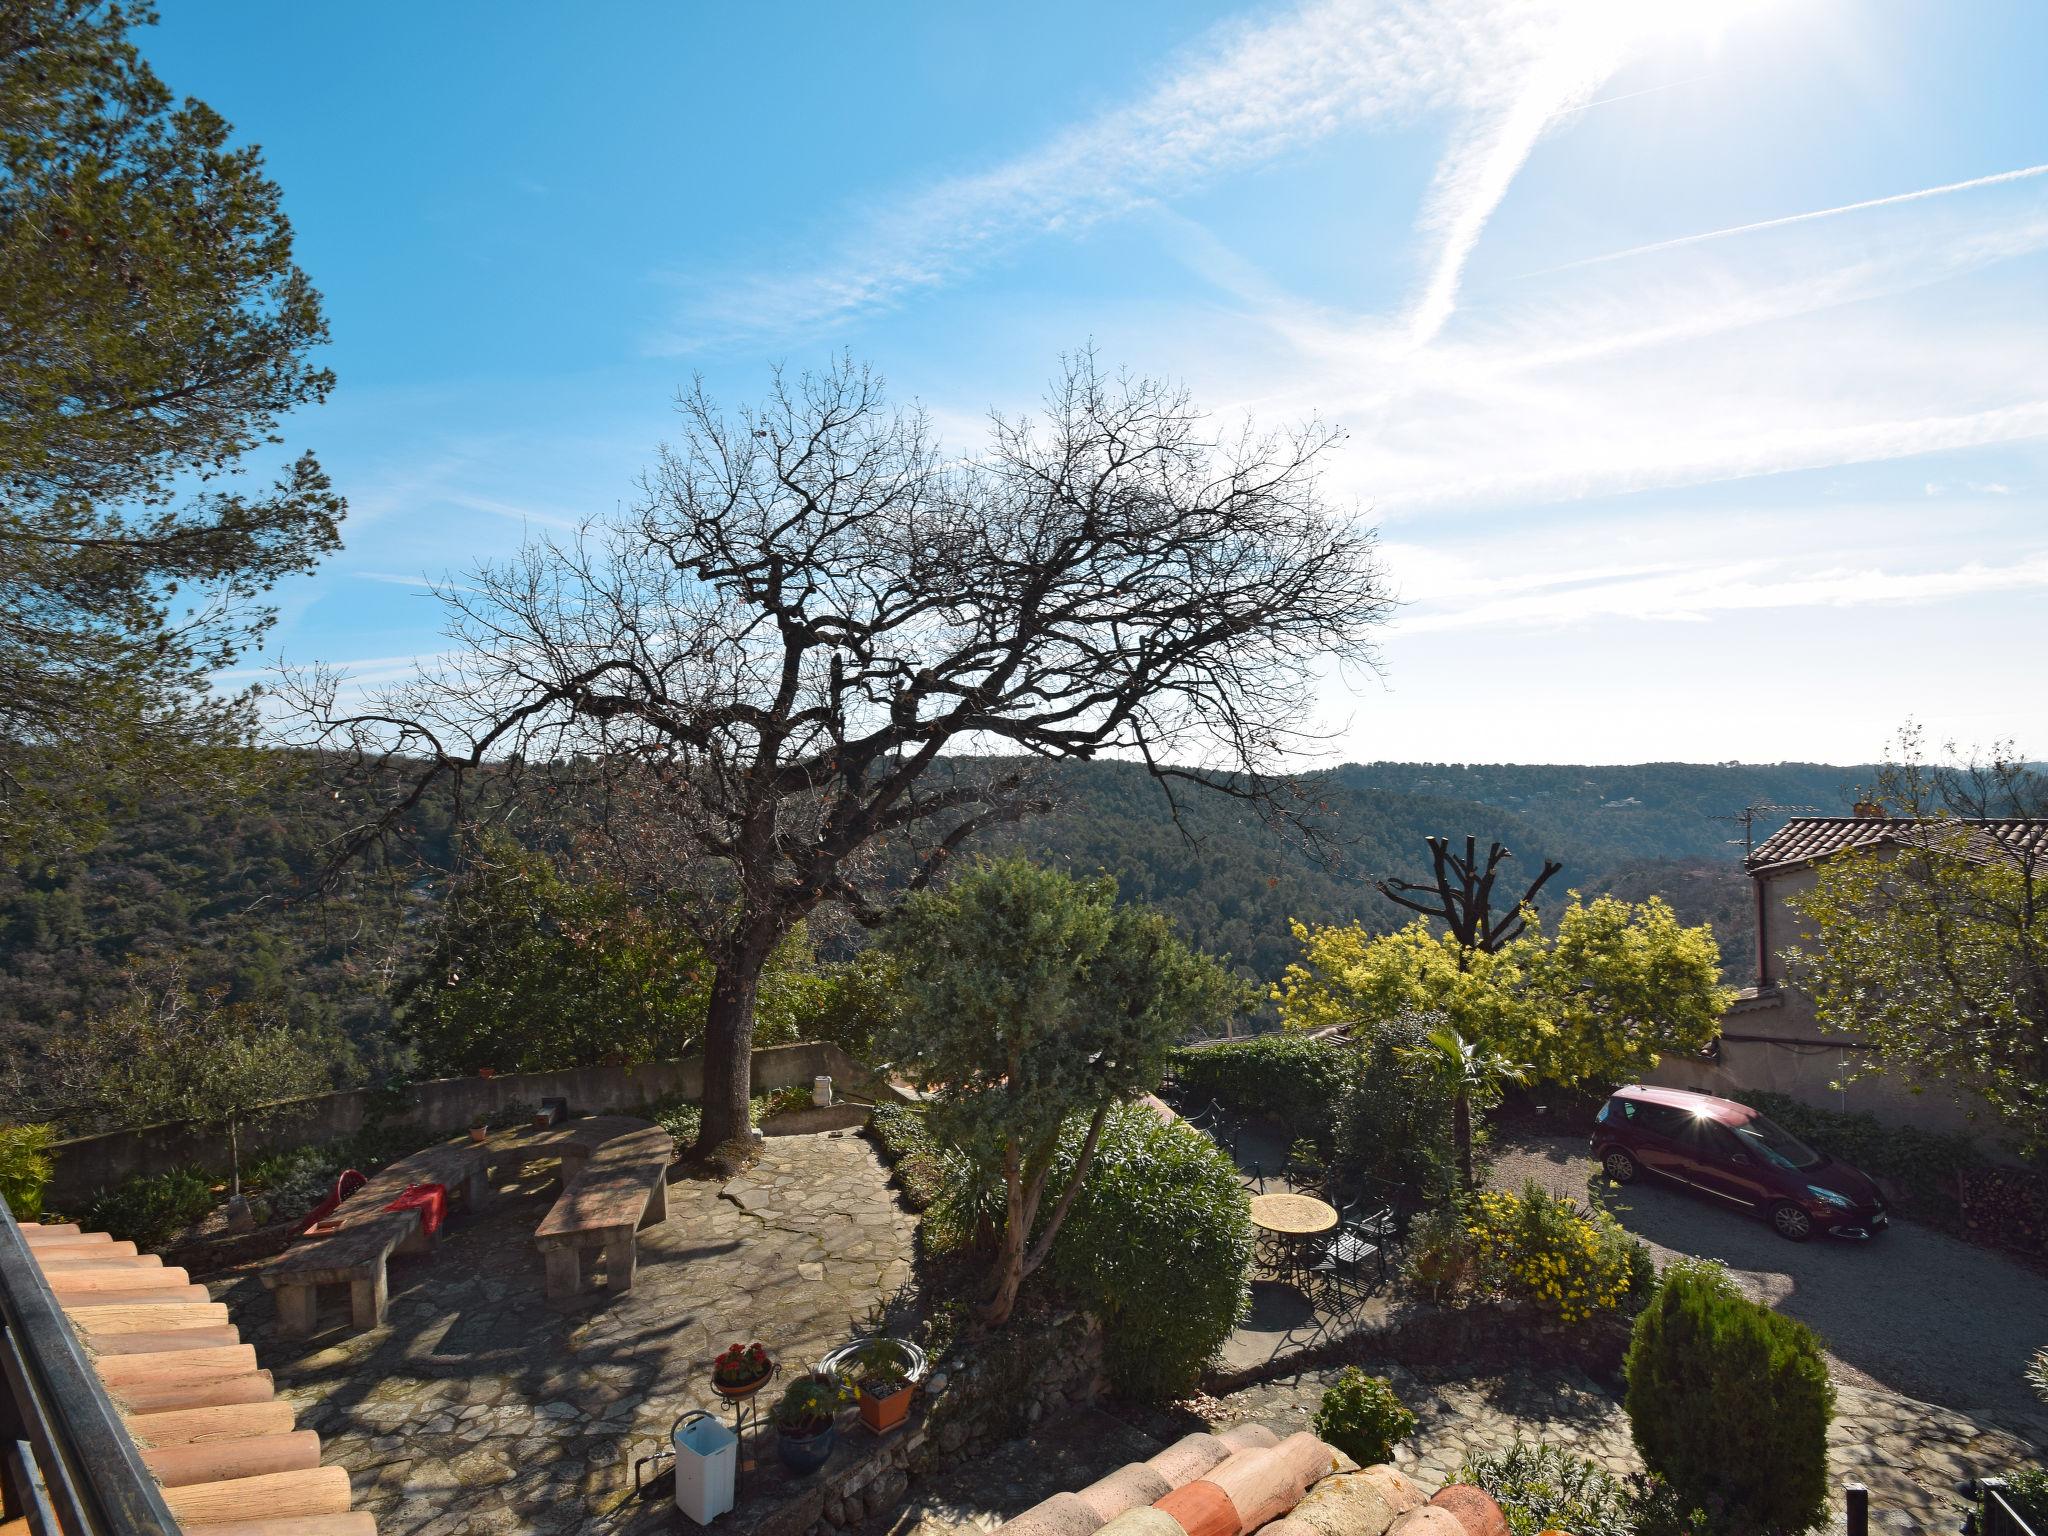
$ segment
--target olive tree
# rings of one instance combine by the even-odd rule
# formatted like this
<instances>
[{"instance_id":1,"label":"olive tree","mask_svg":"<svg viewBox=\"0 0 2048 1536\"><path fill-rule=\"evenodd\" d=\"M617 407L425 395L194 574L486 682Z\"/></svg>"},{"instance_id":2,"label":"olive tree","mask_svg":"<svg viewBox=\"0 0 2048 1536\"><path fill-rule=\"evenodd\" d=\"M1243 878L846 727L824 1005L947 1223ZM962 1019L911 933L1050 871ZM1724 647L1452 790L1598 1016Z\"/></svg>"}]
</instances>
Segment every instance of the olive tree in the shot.
<instances>
[{"instance_id":1,"label":"olive tree","mask_svg":"<svg viewBox=\"0 0 2048 1536\"><path fill-rule=\"evenodd\" d=\"M930 1091L934 1128L980 1163L999 1166L1005 1209L983 1317L992 1323L1007 1319L1023 1282L1047 1260L1063 1221L1083 1186L1111 1109L1158 1086L1173 1044L1187 1032L1209 1032L1243 1002L1243 989L1217 962L1184 946L1161 914L1116 903L1116 883L1109 876L1083 881L1020 859L1004 859L961 872L939 889L915 894L888 928L884 942L897 961L904 995L901 1017L889 1045L899 1065ZM1064 1125L1085 1117L1086 1131L1062 1189L1048 1190Z\"/></svg>"},{"instance_id":2,"label":"olive tree","mask_svg":"<svg viewBox=\"0 0 2048 1536\"><path fill-rule=\"evenodd\" d=\"M342 856L383 835L438 777L454 775L475 795L517 794L607 849L614 869L693 932L710 961L701 1150L745 1135L755 997L766 962L794 926L825 905L876 921L983 829L1046 805L1039 769L1050 760L1116 755L1143 762L1174 804L1195 785L1285 813L1288 766L1315 711L1319 658L1371 661L1369 637L1389 608L1369 533L1327 502L1318 475L1337 434L1315 423L1278 435L1216 434L1181 392L1150 380L1105 377L1086 354L1069 361L1038 418L995 418L978 453L944 454L921 412L889 407L878 378L849 361L775 385L764 406L726 416L697 388L681 400L682 440L662 454L632 515L484 568L445 590L455 645L408 684L352 704L334 676L314 674L296 684L314 739L359 768L365 811Z\"/></svg>"}]
</instances>

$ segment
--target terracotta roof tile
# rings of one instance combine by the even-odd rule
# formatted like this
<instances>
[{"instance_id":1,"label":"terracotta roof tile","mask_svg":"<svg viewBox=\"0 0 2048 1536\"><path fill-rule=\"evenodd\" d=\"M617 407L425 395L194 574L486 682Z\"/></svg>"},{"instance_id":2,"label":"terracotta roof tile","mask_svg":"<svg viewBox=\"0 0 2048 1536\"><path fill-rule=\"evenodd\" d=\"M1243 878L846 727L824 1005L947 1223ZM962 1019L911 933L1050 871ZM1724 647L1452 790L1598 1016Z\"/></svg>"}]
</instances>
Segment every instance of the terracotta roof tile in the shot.
<instances>
[{"instance_id":1,"label":"terracotta roof tile","mask_svg":"<svg viewBox=\"0 0 2048 1536\"><path fill-rule=\"evenodd\" d=\"M1923 844L1946 848L1978 862L2020 857L2023 853L2048 854L2048 820L2021 818L1979 820L1955 818L1927 821L1872 816L1800 817L1795 817L1754 849L1746 864L1751 871L1826 857L1843 851L1892 844Z\"/></svg>"}]
</instances>

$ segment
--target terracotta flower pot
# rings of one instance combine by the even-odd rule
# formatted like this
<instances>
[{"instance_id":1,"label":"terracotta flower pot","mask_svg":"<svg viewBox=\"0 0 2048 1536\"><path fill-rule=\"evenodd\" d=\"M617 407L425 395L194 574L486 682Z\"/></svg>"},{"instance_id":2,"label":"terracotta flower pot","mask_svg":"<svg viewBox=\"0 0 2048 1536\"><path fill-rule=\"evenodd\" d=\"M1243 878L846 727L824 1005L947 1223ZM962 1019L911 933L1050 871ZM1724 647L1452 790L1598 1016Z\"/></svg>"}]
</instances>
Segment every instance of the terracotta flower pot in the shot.
<instances>
[{"instance_id":1,"label":"terracotta flower pot","mask_svg":"<svg viewBox=\"0 0 2048 1536\"><path fill-rule=\"evenodd\" d=\"M470 1126L469 1131L469 1139L474 1143L483 1143L489 1134L487 1126Z\"/></svg>"},{"instance_id":2,"label":"terracotta flower pot","mask_svg":"<svg viewBox=\"0 0 2048 1536\"><path fill-rule=\"evenodd\" d=\"M755 1395L773 1374L772 1370L765 1370L750 1380L734 1382L722 1381L714 1377L711 1389L726 1400L739 1400Z\"/></svg>"},{"instance_id":3,"label":"terracotta flower pot","mask_svg":"<svg viewBox=\"0 0 2048 1536\"><path fill-rule=\"evenodd\" d=\"M915 1389L913 1384L907 1381L885 1396L878 1396L863 1384L858 1390L859 1413L862 1423L871 1431L879 1435L893 1429L904 1422L910 1409Z\"/></svg>"}]
</instances>

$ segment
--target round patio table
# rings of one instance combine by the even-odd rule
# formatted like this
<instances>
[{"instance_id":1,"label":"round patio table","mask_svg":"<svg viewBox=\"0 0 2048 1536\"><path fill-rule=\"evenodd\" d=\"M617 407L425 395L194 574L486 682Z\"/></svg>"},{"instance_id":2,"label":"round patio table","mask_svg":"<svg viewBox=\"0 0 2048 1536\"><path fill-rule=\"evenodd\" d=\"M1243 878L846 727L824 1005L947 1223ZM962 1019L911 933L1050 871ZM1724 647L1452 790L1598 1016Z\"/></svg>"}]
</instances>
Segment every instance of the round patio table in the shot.
<instances>
[{"instance_id":1,"label":"round patio table","mask_svg":"<svg viewBox=\"0 0 2048 1536\"><path fill-rule=\"evenodd\" d=\"M1335 1208L1321 1199L1293 1192L1256 1195L1250 1199L1251 1222L1262 1233L1263 1267L1272 1278L1306 1287L1306 1271L1313 1261L1314 1239L1338 1226L1339 1215Z\"/></svg>"},{"instance_id":2,"label":"round patio table","mask_svg":"<svg viewBox=\"0 0 2048 1536\"><path fill-rule=\"evenodd\" d=\"M1306 1236L1330 1230L1338 1224L1338 1211L1328 1203L1312 1196L1290 1193L1254 1195L1250 1201L1250 1214L1253 1224L1265 1231L1288 1237Z\"/></svg>"}]
</instances>

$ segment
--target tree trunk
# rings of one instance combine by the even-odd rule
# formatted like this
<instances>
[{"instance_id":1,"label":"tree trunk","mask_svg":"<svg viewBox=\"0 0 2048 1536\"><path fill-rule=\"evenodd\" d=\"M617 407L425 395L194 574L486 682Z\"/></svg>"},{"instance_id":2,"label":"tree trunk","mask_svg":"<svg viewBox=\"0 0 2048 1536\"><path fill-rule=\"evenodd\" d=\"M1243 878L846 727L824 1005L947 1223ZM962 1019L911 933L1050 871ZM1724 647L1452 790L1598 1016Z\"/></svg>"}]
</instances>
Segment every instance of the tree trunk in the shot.
<instances>
[{"instance_id":1,"label":"tree trunk","mask_svg":"<svg viewBox=\"0 0 2048 1536\"><path fill-rule=\"evenodd\" d=\"M1472 1124L1469 1095L1462 1089L1454 1095L1453 1112L1453 1129L1456 1158L1462 1186L1468 1191L1474 1188L1475 1184L1472 1144Z\"/></svg>"},{"instance_id":2,"label":"tree trunk","mask_svg":"<svg viewBox=\"0 0 2048 1536\"><path fill-rule=\"evenodd\" d=\"M717 964L708 1002L703 1058L702 1121L695 1152L704 1156L730 1140L750 1138L751 1053L756 995L769 947L741 946Z\"/></svg>"},{"instance_id":3,"label":"tree trunk","mask_svg":"<svg viewBox=\"0 0 2048 1536\"><path fill-rule=\"evenodd\" d=\"M1005 1165L1006 1215L999 1238L994 1285L981 1310L982 1321L993 1326L1005 1322L1013 1309L1022 1283L1024 1252L1034 1211L1028 1208L1032 1205L1021 1151L1014 1137L1005 1137Z\"/></svg>"}]
</instances>

